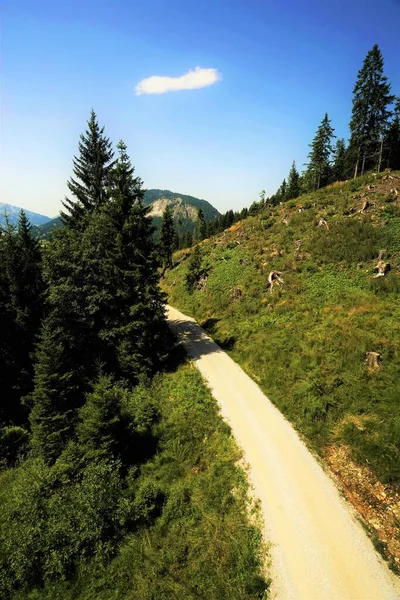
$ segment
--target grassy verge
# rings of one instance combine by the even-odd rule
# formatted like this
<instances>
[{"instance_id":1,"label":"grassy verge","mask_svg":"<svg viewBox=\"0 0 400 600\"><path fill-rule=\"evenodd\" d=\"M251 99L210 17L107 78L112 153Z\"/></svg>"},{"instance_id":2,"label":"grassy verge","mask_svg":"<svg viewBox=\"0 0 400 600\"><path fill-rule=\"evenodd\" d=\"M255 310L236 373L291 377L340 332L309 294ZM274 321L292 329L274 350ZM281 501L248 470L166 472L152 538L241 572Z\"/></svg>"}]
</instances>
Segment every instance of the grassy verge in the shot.
<instances>
[{"instance_id":1,"label":"grassy verge","mask_svg":"<svg viewBox=\"0 0 400 600\"><path fill-rule=\"evenodd\" d=\"M400 205L392 191L393 180L369 175L352 182L327 188L277 207L267 209L258 216L239 223L218 237L204 242L201 246L203 266L208 280L190 294L184 286L187 269L186 250L175 256L177 266L167 274L164 285L172 305L193 316L208 329L214 338L260 385L271 399L307 438L310 445L322 453L331 444L345 443L351 449L353 457L362 464L367 464L381 481L400 486L400 276ZM390 272L383 278L373 278L380 249L391 266ZM284 283L270 293L267 289L267 277L271 270L281 271ZM369 369L364 361L367 351L380 353L381 363L377 369ZM370 205L362 213L363 193ZM317 225L323 216L329 227Z\"/></svg>"},{"instance_id":2,"label":"grassy verge","mask_svg":"<svg viewBox=\"0 0 400 600\"><path fill-rule=\"evenodd\" d=\"M160 416L153 432L158 441L157 452L136 471L125 474L116 505L111 507L110 500L114 493L114 472L107 473L105 489L99 485L99 479L93 471L79 486L79 497L71 489L71 482L57 480L56 490L42 491L54 477L51 472L28 462L1 474L0 518L3 535L0 557L7 566L2 572L2 584L12 571L28 570L29 553L41 553L55 527L58 533L52 552L43 557L43 564L47 566L42 586L29 586L28 577L12 598L38 600L61 598L68 600L182 600L260 599L266 597L268 585L263 575L265 551L261 538L257 511L250 506L246 476L238 464L240 453L227 426L218 414L218 407L193 366L183 364L176 372L161 375L148 388L140 387L133 393L132 402L146 406L149 400ZM76 519L81 537L92 535L99 525L98 510L103 505L102 523L108 523L98 544L98 551L91 555L80 552L75 568L58 576L55 555L61 560L68 547L63 545ZM126 518L122 527L122 515L134 515L133 519ZM35 503L35 492L40 488L39 500ZM65 530L60 529L60 523L65 518ZM71 505L69 493L77 500Z\"/></svg>"}]
</instances>

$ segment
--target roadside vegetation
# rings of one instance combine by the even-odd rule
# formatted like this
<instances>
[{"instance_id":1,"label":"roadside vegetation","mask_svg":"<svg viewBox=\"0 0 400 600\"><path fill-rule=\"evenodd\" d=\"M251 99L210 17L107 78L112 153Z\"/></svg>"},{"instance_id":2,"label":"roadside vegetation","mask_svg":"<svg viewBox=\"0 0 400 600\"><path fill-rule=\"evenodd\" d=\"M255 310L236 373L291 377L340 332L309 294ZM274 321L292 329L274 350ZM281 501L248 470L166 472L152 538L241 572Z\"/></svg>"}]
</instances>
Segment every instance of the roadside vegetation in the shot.
<instances>
[{"instance_id":1,"label":"roadside vegetation","mask_svg":"<svg viewBox=\"0 0 400 600\"><path fill-rule=\"evenodd\" d=\"M104 384L103 394L119 393L123 398L125 412L135 423L136 435L131 425L137 451L141 436L153 441L153 454L139 465L129 467L109 454L100 455L84 465L82 456L86 449L82 444L72 447L51 467L38 458L31 458L15 468L0 474L1 596L26 599L105 600L210 599L245 600L265 598L268 585L264 576L265 549L261 540L259 514L249 500L246 475L238 464L241 455L229 431L219 415L217 405L194 367L182 364L176 371L156 377L152 384L140 385L131 392ZM94 405L96 399L92 397L82 415L81 436L87 436L94 418Z\"/></svg>"},{"instance_id":2,"label":"roadside vegetation","mask_svg":"<svg viewBox=\"0 0 400 600\"><path fill-rule=\"evenodd\" d=\"M0 236L0 386L2 397L0 408L0 597L5 599L138 600L180 599L265 599L269 582L264 577L265 552L261 539L258 513L248 499L246 477L239 465L240 453L218 411L217 405L194 368L184 364L184 358L168 330L164 312L164 295L159 287L160 259L140 177L136 177L124 143L119 141L116 161L112 145L92 110L86 133L81 137L62 217L64 225L47 244L39 244L23 211L16 228L8 221Z\"/></svg>"}]
</instances>

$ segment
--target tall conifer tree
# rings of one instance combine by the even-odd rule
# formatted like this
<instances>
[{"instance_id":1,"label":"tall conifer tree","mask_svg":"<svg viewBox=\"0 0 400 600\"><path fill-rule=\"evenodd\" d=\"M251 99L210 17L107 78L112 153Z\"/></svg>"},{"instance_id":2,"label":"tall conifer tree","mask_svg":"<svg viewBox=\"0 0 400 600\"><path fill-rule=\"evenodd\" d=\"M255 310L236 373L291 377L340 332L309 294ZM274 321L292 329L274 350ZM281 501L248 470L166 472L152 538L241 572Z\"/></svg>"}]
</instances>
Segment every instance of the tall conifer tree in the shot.
<instances>
[{"instance_id":1,"label":"tall conifer tree","mask_svg":"<svg viewBox=\"0 0 400 600\"><path fill-rule=\"evenodd\" d=\"M389 108L395 97L390 92L391 86L384 74L384 62L382 54L376 43L367 54L362 67L359 72L353 92L353 100L352 115L350 123L350 149L354 165L354 177L370 168L376 168L380 169L382 157L384 139L389 123L391 112Z\"/></svg>"},{"instance_id":2,"label":"tall conifer tree","mask_svg":"<svg viewBox=\"0 0 400 600\"><path fill-rule=\"evenodd\" d=\"M168 205L167 205L164 211L162 219L160 237L159 241L160 255L165 269L166 268L172 268L172 256L173 248L175 237L175 233L173 219L171 210Z\"/></svg>"},{"instance_id":3,"label":"tall conifer tree","mask_svg":"<svg viewBox=\"0 0 400 600\"><path fill-rule=\"evenodd\" d=\"M26 416L21 400L31 391L33 384L33 371L32 354L43 316L43 300L44 288L41 269L41 255L39 243L33 236L31 226L24 212L21 209L17 229L8 224L2 237L0 257L1 263L1 279L3 311L2 343L1 341L3 358L0 379L3 404L4 421L13 424L23 424Z\"/></svg>"},{"instance_id":4,"label":"tall conifer tree","mask_svg":"<svg viewBox=\"0 0 400 600\"><path fill-rule=\"evenodd\" d=\"M343 138L337 140L337 142L334 148L334 159L332 167L332 174L331 179L334 183L334 181L342 181L346 179L348 175L348 155L346 146L345 142Z\"/></svg>"},{"instance_id":5,"label":"tall conifer tree","mask_svg":"<svg viewBox=\"0 0 400 600\"><path fill-rule=\"evenodd\" d=\"M400 169L400 98L397 98L393 113L393 117L388 130L386 144L386 156L387 154L386 166L387 166L393 169Z\"/></svg>"},{"instance_id":6,"label":"tall conifer tree","mask_svg":"<svg viewBox=\"0 0 400 600\"><path fill-rule=\"evenodd\" d=\"M111 181L111 176L114 166L112 146L110 141L104 134L104 128L100 128L94 111L92 109L86 132L80 136L80 141L78 145L79 156L73 158L73 177L68 181L67 185L73 196L71 199L67 198L63 201L64 211L60 213L63 221L69 228L80 229L85 227L89 215L107 201L109 188Z\"/></svg>"},{"instance_id":7,"label":"tall conifer tree","mask_svg":"<svg viewBox=\"0 0 400 600\"><path fill-rule=\"evenodd\" d=\"M310 146L311 150L308 156L309 160L306 173L306 180L308 183L309 191L318 189L326 185L329 181L331 170L331 156L333 151L332 140L335 136L327 112L319 125L316 134Z\"/></svg>"},{"instance_id":8,"label":"tall conifer tree","mask_svg":"<svg viewBox=\"0 0 400 600\"><path fill-rule=\"evenodd\" d=\"M294 160L291 167L289 172L287 186L286 194L286 198L289 199L297 198L300 194L300 176L297 170L296 165Z\"/></svg>"}]
</instances>

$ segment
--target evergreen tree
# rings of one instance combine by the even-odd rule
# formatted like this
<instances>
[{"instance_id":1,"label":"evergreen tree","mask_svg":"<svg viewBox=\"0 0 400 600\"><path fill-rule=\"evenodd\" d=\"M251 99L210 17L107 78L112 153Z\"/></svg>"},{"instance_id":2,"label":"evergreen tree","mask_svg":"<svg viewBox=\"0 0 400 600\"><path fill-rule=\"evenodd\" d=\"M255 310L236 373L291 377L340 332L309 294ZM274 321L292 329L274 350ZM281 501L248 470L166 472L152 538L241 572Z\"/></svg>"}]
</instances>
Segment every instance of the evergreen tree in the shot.
<instances>
[{"instance_id":1,"label":"evergreen tree","mask_svg":"<svg viewBox=\"0 0 400 600\"><path fill-rule=\"evenodd\" d=\"M207 232L207 225L205 219L203 210L201 209L202 208L198 209L197 221L196 225L195 236L196 241L200 241L206 238Z\"/></svg>"},{"instance_id":2,"label":"evergreen tree","mask_svg":"<svg viewBox=\"0 0 400 600\"><path fill-rule=\"evenodd\" d=\"M170 207L167 205L164 211L162 219L160 236L159 243L160 254L163 264L165 268L172 268L172 255L175 237L175 233L172 213Z\"/></svg>"},{"instance_id":3,"label":"evergreen tree","mask_svg":"<svg viewBox=\"0 0 400 600\"><path fill-rule=\"evenodd\" d=\"M17 230L8 223L2 237L0 254L1 268L0 283L1 287L0 298L2 318L2 340L0 344L2 357L2 366L0 379L3 401L3 422L11 424L23 424L26 418L26 411L20 401L31 391L33 384L33 373L32 354L43 316L43 301L44 287L41 270L41 255L39 243L33 236L30 223L21 209Z\"/></svg>"},{"instance_id":4,"label":"evergreen tree","mask_svg":"<svg viewBox=\"0 0 400 600\"><path fill-rule=\"evenodd\" d=\"M185 279L185 287L189 293L193 293L204 271L202 267L202 256L201 251L199 246L195 246L195 247L191 253L189 262L188 266L188 270Z\"/></svg>"},{"instance_id":5,"label":"evergreen tree","mask_svg":"<svg viewBox=\"0 0 400 600\"><path fill-rule=\"evenodd\" d=\"M183 234L182 247L184 248L188 248L192 247L193 243L193 236L191 232L189 231Z\"/></svg>"},{"instance_id":6,"label":"evergreen tree","mask_svg":"<svg viewBox=\"0 0 400 600\"><path fill-rule=\"evenodd\" d=\"M384 137L388 127L390 115L389 105L393 102L394 96L390 94L391 86L383 72L384 62L382 54L376 43L367 54L362 67L359 72L353 92L353 100L352 115L350 123L350 149L354 164L354 178L361 171L374 167L380 170L382 157Z\"/></svg>"},{"instance_id":7,"label":"evergreen tree","mask_svg":"<svg viewBox=\"0 0 400 600\"><path fill-rule=\"evenodd\" d=\"M62 202L66 212L61 212L62 221L70 228L84 228L91 213L107 201L110 182L114 166L112 146L110 141L104 134L104 128L100 128L94 111L92 109L86 132L80 136L79 148L79 156L73 159L73 171L75 178L71 177L67 184L73 196L72 200L67 198Z\"/></svg>"},{"instance_id":8,"label":"evergreen tree","mask_svg":"<svg viewBox=\"0 0 400 600\"><path fill-rule=\"evenodd\" d=\"M328 184L331 171L331 155L333 151L332 140L335 136L327 112L325 115L310 146L311 150L308 156L309 160L306 173L306 182L308 185L308 191L313 191Z\"/></svg>"},{"instance_id":9,"label":"evergreen tree","mask_svg":"<svg viewBox=\"0 0 400 600\"><path fill-rule=\"evenodd\" d=\"M333 161L331 180L333 182L338 181L342 181L346 179L348 175L348 155L345 142L343 138L338 139L334 149L334 163Z\"/></svg>"},{"instance_id":10,"label":"evergreen tree","mask_svg":"<svg viewBox=\"0 0 400 600\"><path fill-rule=\"evenodd\" d=\"M386 162L387 166L393 169L400 169L400 98L397 98L393 113L393 118L391 122L388 130L386 143L387 149L387 158Z\"/></svg>"},{"instance_id":11,"label":"evergreen tree","mask_svg":"<svg viewBox=\"0 0 400 600\"><path fill-rule=\"evenodd\" d=\"M284 179L281 184L281 185L278 190L277 194L278 198L278 201L283 201L287 200L287 184L286 179Z\"/></svg>"},{"instance_id":12,"label":"evergreen tree","mask_svg":"<svg viewBox=\"0 0 400 600\"><path fill-rule=\"evenodd\" d=\"M300 194L300 184L299 182L300 176L296 168L295 160L293 162L291 168L289 172L286 193L286 198L289 199L297 198Z\"/></svg>"},{"instance_id":13,"label":"evergreen tree","mask_svg":"<svg viewBox=\"0 0 400 600\"><path fill-rule=\"evenodd\" d=\"M167 332L163 307L163 296L159 288L158 264L153 236L154 229L148 216L148 208L143 205L143 192L141 178L135 177L124 143L119 142L119 157L112 175L108 201L92 212L83 232L66 227L51 246L46 263L46 274L49 285L49 316L46 321L38 351L31 418L32 428L32 446L35 452L51 462L60 454L74 431L78 412L101 364L105 375L113 373L133 384L144 374L151 374L158 368L166 353Z\"/></svg>"}]
</instances>

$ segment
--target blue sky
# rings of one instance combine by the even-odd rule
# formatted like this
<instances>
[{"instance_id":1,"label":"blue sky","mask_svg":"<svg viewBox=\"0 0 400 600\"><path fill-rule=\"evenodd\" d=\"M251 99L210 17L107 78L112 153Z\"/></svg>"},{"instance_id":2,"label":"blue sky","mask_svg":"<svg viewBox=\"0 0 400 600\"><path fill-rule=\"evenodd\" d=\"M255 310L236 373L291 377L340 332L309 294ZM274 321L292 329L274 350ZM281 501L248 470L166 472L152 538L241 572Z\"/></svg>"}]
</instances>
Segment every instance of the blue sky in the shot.
<instances>
[{"instance_id":1,"label":"blue sky","mask_svg":"<svg viewBox=\"0 0 400 600\"><path fill-rule=\"evenodd\" d=\"M323 115L327 110L338 135L346 137L355 78L367 51L378 42L385 59L385 71L392 83L392 91L400 96L400 0L263 0L217 0L200 2L191 0L72 0L68 2L11 0L3 3L2 20L1 131L1 200L52 216L57 214L71 171L78 140L93 106L112 141L124 138L133 162L146 187L169 189L207 199L221 211L250 205L262 188L272 194L286 175L294 158L300 168L305 161L310 142ZM223 79L205 88L135 96L135 86L142 80L156 75L178 77L197 67L216 69Z\"/></svg>"}]
</instances>

